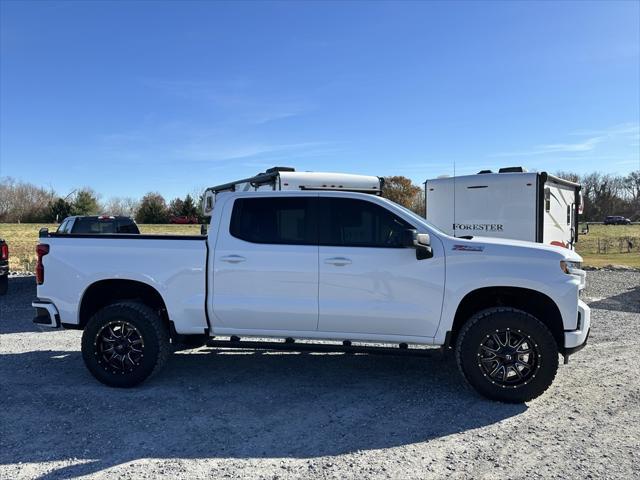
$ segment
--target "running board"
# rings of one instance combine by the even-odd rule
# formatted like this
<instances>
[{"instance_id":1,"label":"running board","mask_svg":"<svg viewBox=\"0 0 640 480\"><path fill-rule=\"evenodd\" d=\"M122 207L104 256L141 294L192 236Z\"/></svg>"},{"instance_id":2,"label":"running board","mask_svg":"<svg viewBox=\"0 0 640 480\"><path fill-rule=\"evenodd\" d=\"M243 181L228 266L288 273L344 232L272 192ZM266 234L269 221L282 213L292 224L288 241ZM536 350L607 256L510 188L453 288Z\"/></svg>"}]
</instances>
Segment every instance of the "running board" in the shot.
<instances>
[{"instance_id":1,"label":"running board","mask_svg":"<svg viewBox=\"0 0 640 480\"><path fill-rule=\"evenodd\" d=\"M350 341L344 341L342 345L338 344L310 343L300 343L290 341L280 342L238 340L212 340L207 341L207 347L216 348L241 349L270 350L276 350L302 352L349 353L364 353L378 355L409 356L428 357L440 352L441 348L409 348L406 344L402 344L398 347L381 347L352 345Z\"/></svg>"}]
</instances>

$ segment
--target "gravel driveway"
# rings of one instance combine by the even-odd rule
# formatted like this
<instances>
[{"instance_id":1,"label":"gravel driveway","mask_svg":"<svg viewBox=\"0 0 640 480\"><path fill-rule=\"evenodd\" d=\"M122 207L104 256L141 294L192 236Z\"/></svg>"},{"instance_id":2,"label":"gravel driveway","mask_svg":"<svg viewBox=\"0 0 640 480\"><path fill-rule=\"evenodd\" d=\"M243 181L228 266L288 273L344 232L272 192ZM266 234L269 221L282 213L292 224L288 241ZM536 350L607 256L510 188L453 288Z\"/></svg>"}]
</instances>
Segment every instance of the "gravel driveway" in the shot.
<instances>
[{"instance_id":1,"label":"gravel driveway","mask_svg":"<svg viewBox=\"0 0 640 480\"><path fill-rule=\"evenodd\" d=\"M586 295L594 316L589 345L561 367L554 383L545 395L525 405L505 405L484 400L464 385L452 359L436 353L429 358L415 358L338 354L247 352L231 352L205 348L175 354L163 372L135 390L110 389L97 383L84 368L79 350L81 331L50 331L33 325L30 302L35 293L34 278L11 278L9 295L0 298L0 478L66 478L86 475L98 478L145 478L163 475L178 478L435 478L637 478L640 468L640 273L590 271Z\"/></svg>"}]
</instances>

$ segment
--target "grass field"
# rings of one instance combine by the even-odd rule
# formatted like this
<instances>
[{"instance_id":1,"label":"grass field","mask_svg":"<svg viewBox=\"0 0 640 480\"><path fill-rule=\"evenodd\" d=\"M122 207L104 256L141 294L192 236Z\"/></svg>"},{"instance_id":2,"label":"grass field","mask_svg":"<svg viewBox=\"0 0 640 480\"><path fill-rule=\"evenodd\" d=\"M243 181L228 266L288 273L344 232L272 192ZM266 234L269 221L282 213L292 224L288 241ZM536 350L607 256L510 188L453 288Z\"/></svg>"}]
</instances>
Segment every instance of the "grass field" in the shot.
<instances>
[{"instance_id":1,"label":"grass field","mask_svg":"<svg viewBox=\"0 0 640 480\"><path fill-rule=\"evenodd\" d=\"M580 235L577 250L584 258L586 265L600 267L608 265L619 265L640 268L640 225L620 226L591 225L589 234ZM38 238L38 232L41 227L48 227L50 231L55 231L57 224L0 224L0 237L6 240L9 245L10 253L10 270L15 271L33 271L35 264L35 248ZM200 230L200 225L146 225L142 224L138 226L143 234L182 234L189 235L198 234ZM628 242L632 242L632 248L628 249Z\"/></svg>"},{"instance_id":2,"label":"grass field","mask_svg":"<svg viewBox=\"0 0 640 480\"><path fill-rule=\"evenodd\" d=\"M619 265L640 268L640 225L590 225L589 233L578 237L577 252L583 256L585 265L597 267L609 265ZM632 243L630 247L628 242Z\"/></svg>"},{"instance_id":3,"label":"grass field","mask_svg":"<svg viewBox=\"0 0 640 480\"><path fill-rule=\"evenodd\" d=\"M35 247L38 241L38 233L40 228L44 227L48 227L50 231L56 231L58 224L14 224L0 223L0 237L8 243L10 252L10 271L34 271L36 259L35 251ZM141 233L148 234L177 234L192 235L200 233L200 225L170 225L172 224L150 225L140 224L139 226Z\"/></svg>"}]
</instances>

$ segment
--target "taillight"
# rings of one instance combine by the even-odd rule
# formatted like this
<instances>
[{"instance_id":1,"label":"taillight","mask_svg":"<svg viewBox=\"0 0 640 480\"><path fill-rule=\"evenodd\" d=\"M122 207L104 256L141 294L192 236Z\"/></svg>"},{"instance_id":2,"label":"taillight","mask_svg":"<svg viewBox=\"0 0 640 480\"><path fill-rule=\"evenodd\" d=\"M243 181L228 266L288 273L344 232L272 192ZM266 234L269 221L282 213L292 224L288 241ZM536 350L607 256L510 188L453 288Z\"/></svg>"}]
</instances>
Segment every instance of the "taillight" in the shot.
<instances>
[{"instance_id":1,"label":"taillight","mask_svg":"<svg viewBox=\"0 0 640 480\"><path fill-rule=\"evenodd\" d=\"M7 260L9 256L9 254L8 245L5 243L3 243L0 248L0 259L3 260Z\"/></svg>"},{"instance_id":2,"label":"taillight","mask_svg":"<svg viewBox=\"0 0 640 480\"><path fill-rule=\"evenodd\" d=\"M36 269L36 281L38 285L43 284L44 280L44 266L42 260L43 256L47 255L49 252L49 244L38 244L36 247L37 260Z\"/></svg>"}]
</instances>

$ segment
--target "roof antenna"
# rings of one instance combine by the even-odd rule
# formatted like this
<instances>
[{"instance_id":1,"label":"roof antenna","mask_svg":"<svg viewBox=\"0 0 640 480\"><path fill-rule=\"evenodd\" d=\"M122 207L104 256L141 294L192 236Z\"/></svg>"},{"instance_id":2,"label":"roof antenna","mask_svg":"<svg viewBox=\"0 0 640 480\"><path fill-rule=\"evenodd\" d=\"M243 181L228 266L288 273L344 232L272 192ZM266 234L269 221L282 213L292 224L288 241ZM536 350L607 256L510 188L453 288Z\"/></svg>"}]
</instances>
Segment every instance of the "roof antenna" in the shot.
<instances>
[{"instance_id":1,"label":"roof antenna","mask_svg":"<svg viewBox=\"0 0 640 480\"><path fill-rule=\"evenodd\" d=\"M456 163L454 158L453 163L453 236L456 237L456 223L455 219L456 215Z\"/></svg>"}]
</instances>

